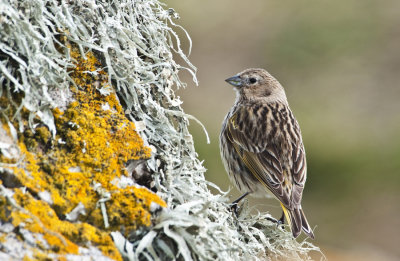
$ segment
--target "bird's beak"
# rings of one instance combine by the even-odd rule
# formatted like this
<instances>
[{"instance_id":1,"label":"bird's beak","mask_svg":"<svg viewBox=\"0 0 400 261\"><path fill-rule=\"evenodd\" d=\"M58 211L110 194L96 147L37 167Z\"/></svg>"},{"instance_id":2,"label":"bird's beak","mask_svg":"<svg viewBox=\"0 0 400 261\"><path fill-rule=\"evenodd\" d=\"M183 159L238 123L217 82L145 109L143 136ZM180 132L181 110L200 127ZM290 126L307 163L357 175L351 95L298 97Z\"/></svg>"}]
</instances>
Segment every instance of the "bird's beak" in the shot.
<instances>
[{"instance_id":1,"label":"bird's beak","mask_svg":"<svg viewBox=\"0 0 400 261\"><path fill-rule=\"evenodd\" d=\"M240 76L236 75L234 76L229 78L225 80L228 83L236 87L242 87L243 85L242 78L241 80Z\"/></svg>"}]
</instances>

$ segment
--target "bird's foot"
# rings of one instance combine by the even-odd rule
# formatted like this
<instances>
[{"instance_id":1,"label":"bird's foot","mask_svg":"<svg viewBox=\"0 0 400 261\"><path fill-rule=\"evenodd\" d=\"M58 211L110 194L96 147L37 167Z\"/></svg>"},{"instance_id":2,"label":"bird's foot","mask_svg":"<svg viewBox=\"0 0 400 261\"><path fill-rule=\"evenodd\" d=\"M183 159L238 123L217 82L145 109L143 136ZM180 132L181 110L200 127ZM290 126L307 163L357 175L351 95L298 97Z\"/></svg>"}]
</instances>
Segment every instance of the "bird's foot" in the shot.
<instances>
[{"instance_id":1,"label":"bird's foot","mask_svg":"<svg viewBox=\"0 0 400 261\"><path fill-rule=\"evenodd\" d=\"M233 203L229 205L229 207L230 211L234 213L237 218L239 215L239 211L240 207L239 207L237 202L233 202Z\"/></svg>"},{"instance_id":2,"label":"bird's foot","mask_svg":"<svg viewBox=\"0 0 400 261\"><path fill-rule=\"evenodd\" d=\"M284 226L283 226L285 222L285 216L283 211L281 218L278 220L277 226L279 227L280 225L283 229Z\"/></svg>"},{"instance_id":3,"label":"bird's foot","mask_svg":"<svg viewBox=\"0 0 400 261\"><path fill-rule=\"evenodd\" d=\"M229 207L230 211L232 211L236 216L237 218L239 215L239 211L240 207L238 206L239 202L249 194L249 192L246 192L237 199L230 204Z\"/></svg>"},{"instance_id":4,"label":"bird's foot","mask_svg":"<svg viewBox=\"0 0 400 261\"><path fill-rule=\"evenodd\" d=\"M274 223L276 223L277 227L282 226L283 229L284 221L284 214L282 214L281 218L279 220L272 217L267 217L266 219Z\"/></svg>"}]
</instances>

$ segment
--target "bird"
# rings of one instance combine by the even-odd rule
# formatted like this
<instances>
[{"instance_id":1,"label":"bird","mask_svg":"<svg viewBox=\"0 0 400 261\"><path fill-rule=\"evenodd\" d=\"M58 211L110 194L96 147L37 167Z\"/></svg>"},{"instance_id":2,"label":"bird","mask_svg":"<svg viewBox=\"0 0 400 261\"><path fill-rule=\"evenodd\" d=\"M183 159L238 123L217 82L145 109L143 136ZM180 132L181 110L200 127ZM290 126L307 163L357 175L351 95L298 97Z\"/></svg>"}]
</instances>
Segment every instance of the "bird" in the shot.
<instances>
[{"instance_id":1,"label":"bird","mask_svg":"<svg viewBox=\"0 0 400 261\"><path fill-rule=\"evenodd\" d=\"M224 81L233 86L236 93L236 98L234 104L224 119L220 135L220 151L223 164L230 179L240 191L244 194L232 203L235 208L240 200L249 195L257 197L267 197L271 193L280 202L283 212L279 223L284 223L284 218L286 218L294 238L298 237L302 229L309 238L314 238L314 234L306 218L301 205L302 197L307 175L306 157L300 127L289 106L284 89L277 79L265 70L258 68L249 68Z\"/></svg>"}]
</instances>

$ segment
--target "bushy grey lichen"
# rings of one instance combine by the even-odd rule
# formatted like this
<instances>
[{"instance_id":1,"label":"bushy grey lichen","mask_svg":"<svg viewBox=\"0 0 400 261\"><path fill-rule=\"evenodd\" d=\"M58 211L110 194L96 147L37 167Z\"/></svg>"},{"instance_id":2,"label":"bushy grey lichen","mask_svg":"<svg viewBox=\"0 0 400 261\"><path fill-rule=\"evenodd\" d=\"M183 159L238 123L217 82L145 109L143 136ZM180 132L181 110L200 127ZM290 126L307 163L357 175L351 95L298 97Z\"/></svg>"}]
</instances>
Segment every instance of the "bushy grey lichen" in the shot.
<instances>
[{"instance_id":1,"label":"bushy grey lichen","mask_svg":"<svg viewBox=\"0 0 400 261\"><path fill-rule=\"evenodd\" d=\"M147 167L153 174L153 186L169 207L159 211L155 210L153 226L139 230L128 238L123 237L118 231L112 233L115 244L127 260L269 260L310 259L308 252L320 250L307 241L297 242L289 233L267 220L268 214L251 215L245 206L237 219L229 210L226 195L215 185L205 180L204 175L205 169L197 157L191 136L188 130L189 119L195 119L182 111L180 98L174 95L174 89L186 86L180 80L178 74L183 69L192 74L196 84L196 68L191 64L181 46L176 30L184 30L173 22L177 15L172 9L166 10L163 4L155 0L125 0L103 1L85 0L63 1L52 0L4 1L0 2L0 74L1 91L5 91L10 99L14 99L14 92L23 92L25 96L12 102L17 109L14 118L19 119L19 112L23 106L33 115L38 116L54 135L56 131L51 109L57 107L62 109L71 101L69 86L73 83L68 74L68 69L74 65L58 37L61 33L67 37L67 41L76 45L84 56L87 50L93 51L101 60L109 76L109 85L115 89L127 115L136 125L146 143L153 148L153 157L146 161ZM110 93L109 87L98 86L99 91L104 95ZM174 56L179 56L186 65L180 65L175 62ZM216 188L220 193L212 195L209 186ZM4 142L0 149L5 150L8 145Z\"/></svg>"}]
</instances>

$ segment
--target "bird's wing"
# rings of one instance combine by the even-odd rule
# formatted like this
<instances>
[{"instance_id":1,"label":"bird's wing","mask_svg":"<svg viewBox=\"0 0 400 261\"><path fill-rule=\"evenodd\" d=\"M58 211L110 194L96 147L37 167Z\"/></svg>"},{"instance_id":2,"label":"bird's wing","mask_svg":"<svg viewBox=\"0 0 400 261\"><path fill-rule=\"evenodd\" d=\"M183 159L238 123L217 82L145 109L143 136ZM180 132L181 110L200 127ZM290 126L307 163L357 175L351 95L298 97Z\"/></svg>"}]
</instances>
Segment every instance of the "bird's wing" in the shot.
<instances>
[{"instance_id":1,"label":"bird's wing","mask_svg":"<svg viewBox=\"0 0 400 261\"><path fill-rule=\"evenodd\" d=\"M292 202L296 205L300 205L305 184L306 180L306 174L307 170L305 153L304 146L301 140L292 143L292 148L293 148L291 157L292 161L292 166L291 171L294 185L292 189Z\"/></svg>"},{"instance_id":2,"label":"bird's wing","mask_svg":"<svg viewBox=\"0 0 400 261\"><path fill-rule=\"evenodd\" d=\"M252 124L248 124L240 122L257 116L253 115L244 115L250 112L243 108L239 109L229 120L227 128L228 132L228 138L245 164L254 176L276 196L286 207L291 209L293 204L295 205L300 204L305 181L305 173L306 168L304 150L302 143L301 138L297 141L292 141L292 160L293 162L291 170L292 173L288 173L283 166L283 156L277 144L272 141L271 134L268 133L266 124L259 124L263 123L254 119L259 123L256 127ZM293 183L287 177L287 175L292 175ZM254 129L255 127L258 133L255 133Z\"/></svg>"}]
</instances>

